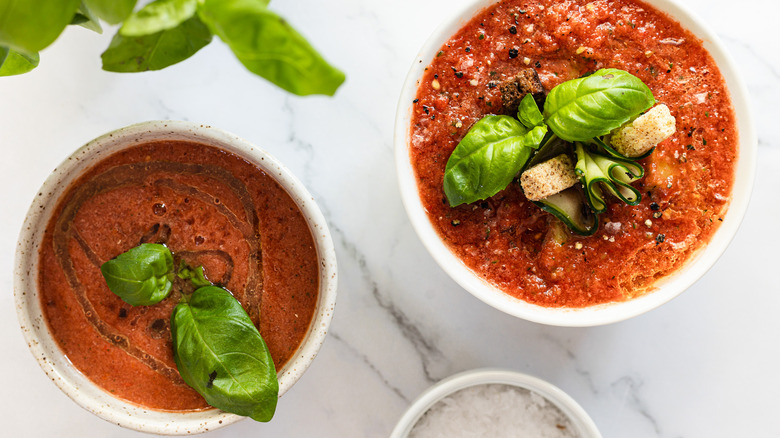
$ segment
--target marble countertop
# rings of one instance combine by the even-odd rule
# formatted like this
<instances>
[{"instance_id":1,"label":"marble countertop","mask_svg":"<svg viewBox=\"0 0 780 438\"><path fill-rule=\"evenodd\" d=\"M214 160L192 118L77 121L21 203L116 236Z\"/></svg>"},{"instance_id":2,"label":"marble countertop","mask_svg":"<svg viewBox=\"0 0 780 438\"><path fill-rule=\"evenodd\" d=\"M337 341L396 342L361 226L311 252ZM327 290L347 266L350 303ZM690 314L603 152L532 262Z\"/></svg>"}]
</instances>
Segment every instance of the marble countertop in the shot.
<instances>
[{"instance_id":1,"label":"marble countertop","mask_svg":"<svg viewBox=\"0 0 780 438\"><path fill-rule=\"evenodd\" d=\"M392 139L396 101L405 75L420 46L440 20L467 0L336 0L331 2L303 1L272 3L349 77L334 99L291 97L244 70L221 42L216 41L189 60L161 72L121 75L101 71L99 54L108 45L113 29L101 36L73 27L43 53L40 67L28 75L0 79L0 142L5 158L0 164L3 207L0 211L0 318L1 437L126 437L143 435L111 425L77 406L49 381L30 354L18 326L12 292L15 243L27 208L41 183L60 161L85 142L112 129L150 119L175 119L202 122L230 131L268 150L300 177L317 199L329 223L339 259L340 282L338 303L328 339L310 369L281 401L275 418L269 425L245 421L211 433L211 437L246 436L303 437L387 437L406 407L428 386L457 372L479 367L501 367L532 374L561 387L586 409L606 437L767 437L779 434L765 423L776 415L780 390L780 282L775 275L778 265L780 203L776 203L780 165L780 85L780 59L772 29L780 6L764 1L689 0L680 0L713 27L738 64L750 92L759 139L758 172L751 204L737 237L713 269L679 298L638 318L602 327L573 329L544 326L514 318L485 305L453 282L425 251L403 210L395 174Z\"/></svg>"}]
</instances>

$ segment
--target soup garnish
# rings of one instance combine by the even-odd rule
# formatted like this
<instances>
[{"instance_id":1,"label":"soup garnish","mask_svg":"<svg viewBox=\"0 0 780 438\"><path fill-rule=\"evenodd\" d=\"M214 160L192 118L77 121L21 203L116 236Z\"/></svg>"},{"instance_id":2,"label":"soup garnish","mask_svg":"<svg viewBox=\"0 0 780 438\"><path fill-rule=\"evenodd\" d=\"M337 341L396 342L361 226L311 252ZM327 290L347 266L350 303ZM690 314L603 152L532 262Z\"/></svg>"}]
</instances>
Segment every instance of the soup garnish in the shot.
<instances>
[{"instance_id":1,"label":"soup garnish","mask_svg":"<svg viewBox=\"0 0 780 438\"><path fill-rule=\"evenodd\" d=\"M539 110L536 96L529 91L520 99L516 119L506 115L487 115L475 123L454 150L447 163L444 176L444 190L451 206L487 199L505 188L521 173L520 183L527 198L562 221L570 230L582 235L592 235L598 228L597 215L606 211L605 191L629 205L637 205L641 200L641 193L629 184L644 176L644 168L635 160L648 156L657 144L674 133L675 120L664 105L660 105L643 116L639 116L656 102L652 91L638 78L620 69L601 69L589 75L562 83L552 89L544 101L544 113ZM575 186L579 181L582 189ZM576 157L576 166L571 158Z\"/></svg>"},{"instance_id":2,"label":"soup garnish","mask_svg":"<svg viewBox=\"0 0 780 438\"><path fill-rule=\"evenodd\" d=\"M211 405L223 410L266 422L272 420L278 399L279 386L273 360L263 339L239 301L227 290L213 285L205 278L202 266L193 269L182 263L178 272L173 269L173 254L165 245L145 243L117 256L101 265L101 271L110 290L124 301L134 306L155 305L167 297L173 289L173 281L177 276L184 281L189 280L196 290L189 294L184 287L177 288L181 297L172 314L170 320L175 364L183 380L200 394Z\"/></svg>"}]
</instances>

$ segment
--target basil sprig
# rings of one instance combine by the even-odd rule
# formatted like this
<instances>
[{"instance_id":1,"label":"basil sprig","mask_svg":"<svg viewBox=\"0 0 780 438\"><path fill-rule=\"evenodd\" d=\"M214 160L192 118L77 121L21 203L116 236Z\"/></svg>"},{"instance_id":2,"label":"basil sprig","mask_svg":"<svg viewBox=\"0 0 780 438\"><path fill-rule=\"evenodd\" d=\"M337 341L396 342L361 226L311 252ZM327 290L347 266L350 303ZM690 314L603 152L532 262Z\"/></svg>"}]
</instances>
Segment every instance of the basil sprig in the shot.
<instances>
[{"instance_id":1,"label":"basil sprig","mask_svg":"<svg viewBox=\"0 0 780 438\"><path fill-rule=\"evenodd\" d=\"M0 0L0 76L24 73L38 66L38 52L52 43L69 24L83 26L98 33L102 33L101 19L111 24L123 23L107 49L101 56L104 70L115 72L139 72L162 69L187 59L211 42L213 34L219 36L231 49L242 64L253 73L296 95L324 94L332 96L345 80L345 75L326 61L288 22L267 8L268 0L155 0L134 12L137 0Z\"/></svg>"},{"instance_id":2,"label":"basil sprig","mask_svg":"<svg viewBox=\"0 0 780 438\"><path fill-rule=\"evenodd\" d=\"M605 135L626 123L633 117L650 108L655 102L652 92L640 79L623 70L615 69L601 69L588 76L565 82L553 88L547 96L544 106L545 121L558 137L571 142L588 140Z\"/></svg>"},{"instance_id":3,"label":"basil sprig","mask_svg":"<svg viewBox=\"0 0 780 438\"><path fill-rule=\"evenodd\" d=\"M226 290L212 286L198 288L189 299L185 299L176 306L171 317L171 325L175 362L184 381L204 397L209 404L222 410L250 417L257 421L267 422L273 417L277 403L279 386L273 360L262 337L238 301Z\"/></svg>"},{"instance_id":4,"label":"basil sprig","mask_svg":"<svg viewBox=\"0 0 780 438\"><path fill-rule=\"evenodd\" d=\"M171 252L166 246L159 244L142 244L104 263L100 269L110 290L124 301L133 306L146 306L156 304L168 296L172 288L172 280L173 258Z\"/></svg>"},{"instance_id":5,"label":"basil sprig","mask_svg":"<svg viewBox=\"0 0 780 438\"><path fill-rule=\"evenodd\" d=\"M273 417L277 404L279 387L274 363L266 344L239 301L227 290L213 285L206 279L202 266L193 268L182 262L177 273L173 268L173 255L166 246L158 244L142 244L103 264L101 270L110 290L131 305L153 305L165 299L171 291L174 277L190 281L197 289L189 296L182 291L181 300L174 309L171 318L171 328L174 358L181 377L211 405L222 410L266 422Z\"/></svg>"}]
</instances>

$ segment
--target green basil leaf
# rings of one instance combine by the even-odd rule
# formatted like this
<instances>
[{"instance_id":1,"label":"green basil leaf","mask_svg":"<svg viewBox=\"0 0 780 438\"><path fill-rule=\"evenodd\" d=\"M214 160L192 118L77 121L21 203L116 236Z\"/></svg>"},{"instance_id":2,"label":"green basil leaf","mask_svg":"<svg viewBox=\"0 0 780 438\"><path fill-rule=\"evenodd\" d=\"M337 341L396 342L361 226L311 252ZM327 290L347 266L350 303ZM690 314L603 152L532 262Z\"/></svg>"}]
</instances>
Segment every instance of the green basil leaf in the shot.
<instances>
[{"instance_id":1,"label":"green basil leaf","mask_svg":"<svg viewBox=\"0 0 780 438\"><path fill-rule=\"evenodd\" d=\"M231 49L242 64L252 72L266 79L285 90L298 95L323 94L332 96L345 79L345 74L328 64L312 46L282 18L265 8L262 3L255 0L205 0L199 8L198 13L214 34L218 35Z\"/></svg>"},{"instance_id":2,"label":"green basil leaf","mask_svg":"<svg viewBox=\"0 0 780 438\"><path fill-rule=\"evenodd\" d=\"M169 249L163 245L157 244L143 244L130 250L103 264L100 269L110 290L124 301L133 306L156 304L168 296L172 287L171 276L173 269L173 258Z\"/></svg>"},{"instance_id":3,"label":"green basil leaf","mask_svg":"<svg viewBox=\"0 0 780 438\"><path fill-rule=\"evenodd\" d=\"M529 148L538 149L544 139L548 129L546 125L542 124L531 129L523 138L523 146Z\"/></svg>"},{"instance_id":4,"label":"green basil leaf","mask_svg":"<svg viewBox=\"0 0 780 438\"><path fill-rule=\"evenodd\" d=\"M4 47L0 47L0 76L9 76L21 74L31 71L39 65L39 57L38 52L31 56L26 55Z\"/></svg>"},{"instance_id":5,"label":"green basil leaf","mask_svg":"<svg viewBox=\"0 0 780 438\"><path fill-rule=\"evenodd\" d=\"M454 150L446 165L444 177L444 190L451 206L474 202L491 197L508 186L543 139L547 128L541 125L530 131L517 120L509 116L497 115L487 115L475 123Z\"/></svg>"},{"instance_id":6,"label":"green basil leaf","mask_svg":"<svg viewBox=\"0 0 780 438\"><path fill-rule=\"evenodd\" d=\"M639 78L619 69L601 69L589 76L565 82L553 88L547 96L544 107L545 119L551 130L559 137L568 141L586 141L609 133L652 106L655 102L652 92Z\"/></svg>"},{"instance_id":7,"label":"green basil leaf","mask_svg":"<svg viewBox=\"0 0 780 438\"><path fill-rule=\"evenodd\" d=\"M517 117L523 125L530 129L535 127L544 125L544 118L538 106L531 93L527 93L523 98L519 106Z\"/></svg>"},{"instance_id":8,"label":"green basil leaf","mask_svg":"<svg viewBox=\"0 0 780 438\"><path fill-rule=\"evenodd\" d=\"M81 0L0 0L0 46L4 46L21 53L31 55L43 49L51 44L71 21Z\"/></svg>"},{"instance_id":9,"label":"green basil leaf","mask_svg":"<svg viewBox=\"0 0 780 438\"><path fill-rule=\"evenodd\" d=\"M84 0L84 2L89 9L98 17L111 24L119 24L124 20L132 13L137 1L138 0Z\"/></svg>"},{"instance_id":10,"label":"green basil leaf","mask_svg":"<svg viewBox=\"0 0 780 438\"><path fill-rule=\"evenodd\" d=\"M156 0L129 16L124 22L119 32L124 36L140 36L153 34L164 30L173 28L194 16L197 9L198 0Z\"/></svg>"},{"instance_id":11,"label":"green basil leaf","mask_svg":"<svg viewBox=\"0 0 780 438\"><path fill-rule=\"evenodd\" d=\"M102 27L100 24L99 20L91 11L86 4L84 0L82 0L80 5L70 24L74 25L78 25L102 35Z\"/></svg>"},{"instance_id":12,"label":"green basil leaf","mask_svg":"<svg viewBox=\"0 0 780 438\"><path fill-rule=\"evenodd\" d=\"M187 59L203 47L210 43L212 36L207 27L199 20L196 15L175 27L154 34L138 37L124 37L118 32L114 37L109 47L101 56L104 70L116 72L141 72L151 70L159 70Z\"/></svg>"},{"instance_id":13,"label":"green basil leaf","mask_svg":"<svg viewBox=\"0 0 780 438\"><path fill-rule=\"evenodd\" d=\"M178 277L185 280L189 279L195 288L209 286L213 284L209 280L205 278L205 274L202 266L200 266L193 268L186 264L182 262L182 263L177 273Z\"/></svg>"},{"instance_id":14,"label":"green basil leaf","mask_svg":"<svg viewBox=\"0 0 780 438\"><path fill-rule=\"evenodd\" d=\"M202 395L209 404L225 411L250 417L257 421L268 421L273 417L278 399L278 382L273 360L262 337L239 302L226 290L213 286L198 288L188 300L184 300L176 306L171 317L171 326L175 362L184 381Z\"/></svg>"}]
</instances>

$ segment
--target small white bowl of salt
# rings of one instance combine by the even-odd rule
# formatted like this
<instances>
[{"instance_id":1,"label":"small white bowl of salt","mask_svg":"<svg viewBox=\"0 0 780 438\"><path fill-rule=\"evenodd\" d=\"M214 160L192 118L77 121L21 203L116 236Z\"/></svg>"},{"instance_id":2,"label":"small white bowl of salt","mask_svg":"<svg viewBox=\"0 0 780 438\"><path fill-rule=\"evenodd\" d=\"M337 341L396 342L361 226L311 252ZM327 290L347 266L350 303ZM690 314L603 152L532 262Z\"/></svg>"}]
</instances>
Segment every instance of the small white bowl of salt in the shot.
<instances>
[{"instance_id":1,"label":"small white bowl of salt","mask_svg":"<svg viewBox=\"0 0 780 438\"><path fill-rule=\"evenodd\" d=\"M421 394L404 414L391 434L390 438L538 438L602 438L595 424L582 407L559 388L541 379L513 371L498 369L478 369L454 375L439 382Z\"/></svg>"}]
</instances>

